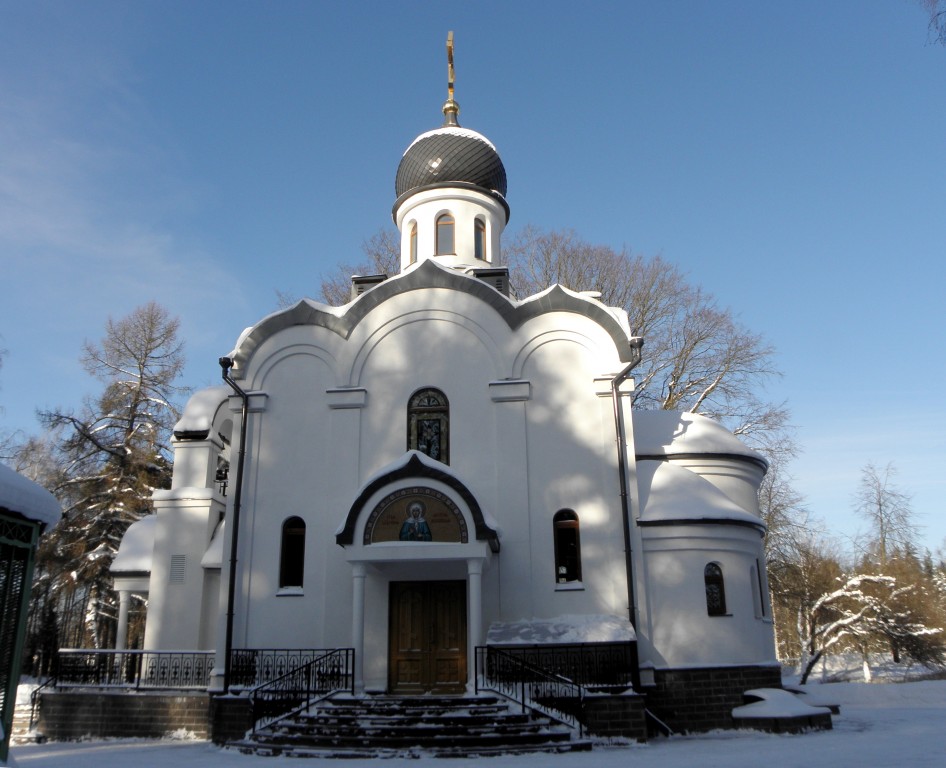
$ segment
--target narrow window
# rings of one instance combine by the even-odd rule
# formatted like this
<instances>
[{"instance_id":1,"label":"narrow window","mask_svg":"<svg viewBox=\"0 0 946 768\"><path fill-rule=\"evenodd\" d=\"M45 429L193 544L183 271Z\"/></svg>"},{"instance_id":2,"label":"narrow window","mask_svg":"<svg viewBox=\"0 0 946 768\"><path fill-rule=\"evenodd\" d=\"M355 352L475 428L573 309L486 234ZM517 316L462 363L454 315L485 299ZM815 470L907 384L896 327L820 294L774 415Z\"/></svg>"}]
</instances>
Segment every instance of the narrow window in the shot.
<instances>
[{"instance_id":1,"label":"narrow window","mask_svg":"<svg viewBox=\"0 0 946 768\"><path fill-rule=\"evenodd\" d=\"M455 253L455 221L453 216L449 214L441 214L436 221L436 255L447 255Z\"/></svg>"},{"instance_id":2,"label":"narrow window","mask_svg":"<svg viewBox=\"0 0 946 768\"><path fill-rule=\"evenodd\" d=\"M561 510L555 514L553 519L556 581L560 583L565 583L581 581L581 563L579 522L577 514L570 510Z\"/></svg>"},{"instance_id":3,"label":"narrow window","mask_svg":"<svg viewBox=\"0 0 946 768\"><path fill-rule=\"evenodd\" d=\"M757 605L756 618L764 618L766 614L765 601L765 595L766 593L763 582L763 566L757 557L751 575L753 587L753 591L757 599Z\"/></svg>"},{"instance_id":4,"label":"narrow window","mask_svg":"<svg viewBox=\"0 0 946 768\"><path fill-rule=\"evenodd\" d=\"M726 607L724 583L723 575L721 567L716 563L709 563L705 566L704 573L704 577L707 612L709 616L721 616L726 615Z\"/></svg>"},{"instance_id":5,"label":"narrow window","mask_svg":"<svg viewBox=\"0 0 946 768\"><path fill-rule=\"evenodd\" d=\"M476 218L474 226L474 255L476 259L485 260L486 256L486 232L485 223L481 218Z\"/></svg>"},{"instance_id":6,"label":"narrow window","mask_svg":"<svg viewBox=\"0 0 946 768\"><path fill-rule=\"evenodd\" d=\"M300 517L293 516L283 522L280 559L279 588L303 587L306 524Z\"/></svg>"},{"instance_id":7,"label":"narrow window","mask_svg":"<svg viewBox=\"0 0 946 768\"><path fill-rule=\"evenodd\" d=\"M415 222L411 226L409 251L410 255L410 264L416 263L417 259L417 223Z\"/></svg>"},{"instance_id":8,"label":"narrow window","mask_svg":"<svg viewBox=\"0 0 946 768\"><path fill-rule=\"evenodd\" d=\"M408 406L408 449L419 451L444 464L449 464L449 403L442 391L432 388L417 390L411 397Z\"/></svg>"}]
</instances>

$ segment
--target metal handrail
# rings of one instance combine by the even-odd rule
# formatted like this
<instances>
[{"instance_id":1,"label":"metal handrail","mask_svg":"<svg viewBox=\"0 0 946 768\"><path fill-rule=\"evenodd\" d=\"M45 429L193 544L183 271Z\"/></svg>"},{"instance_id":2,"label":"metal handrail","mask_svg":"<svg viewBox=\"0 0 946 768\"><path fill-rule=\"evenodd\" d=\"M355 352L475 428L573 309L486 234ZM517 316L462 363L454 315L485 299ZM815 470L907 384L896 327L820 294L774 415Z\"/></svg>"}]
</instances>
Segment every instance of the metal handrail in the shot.
<instances>
[{"instance_id":1,"label":"metal handrail","mask_svg":"<svg viewBox=\"0 0 946 768\"><path fill-rule=\"evenodd\" d=\"M308 708L316 701L342 691L347 691L354 694L354 648L328 650L322 655L268 682L256 686L249 691L253 721L253 732L280 719Z\"/></svg>"},{"instance_id":2,"label":"metal handrail","mask_svg":"<svg viewBox=\"0 0 946 768\"><path fill-rule=\"evenodd\" d=\"M48 678L41 684L32 690L30 694L30 717L28 730L32 731L36 723L36 715L38 707L40 692L49 687L55 688L57 679L53 676Z\"/></svg>"},{"instance_id":3,"label":"metal handrail","mask_svg":"<svg viewBox=\"0 0 946 768\"><path fill-rule=\"evenodd\" d=\"M475 650L476 660L475 691L486 690L497 693L518 703L524 712L528 709L546 715L578 729L579 737L583 737L583 723L579 716L585 691L582 686L562 676L526 662L514 655L490 646L477 646Z\"/></svg>"}]
</instances>

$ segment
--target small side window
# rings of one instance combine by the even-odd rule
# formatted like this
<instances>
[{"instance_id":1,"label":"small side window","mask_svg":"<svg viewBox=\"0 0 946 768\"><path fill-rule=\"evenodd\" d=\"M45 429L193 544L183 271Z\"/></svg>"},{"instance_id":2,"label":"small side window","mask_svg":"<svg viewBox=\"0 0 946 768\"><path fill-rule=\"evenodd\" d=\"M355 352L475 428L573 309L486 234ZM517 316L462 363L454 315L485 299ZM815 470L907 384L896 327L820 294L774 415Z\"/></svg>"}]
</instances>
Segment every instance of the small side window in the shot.
<instances>
[{"instance_id":1,"label":"small side window","mask_svg":"<svg viewBox=\"0 0 946 768\"><path fill-rule=\"evenodd\" d=\"M417 259L417 224L415 221L412 225L410 233L410 244L409 248L410 260L410 264L416 263Z\"/></svg>"},{"instance_id":2,"label":"small side window","mask_svg":"<svg viewBox=\"0 0 946 768\"><path fill-rule=\"evenodd\" d=\"M299 517L295 516L289 518L283 523L280 559L279 588L296 587L302 588L303 584L305 551L305 539L306 527L305 522Z\"/></svg>"},{"instance_id":3,"label":"small side window","mask_svg":"<svg viewBox=\"0 0 946 768\"><path fill-rule=\"evenodd\" d=\"M723 573L720 565L716 563L708 563L704 570L704 578L707 613L711 616L726 616L726 603Z\"/></svg>"},{"instance_id":4,"label":"small side window","mask_svg":"<svg viewBox=\"0 0 946 768\"><path fill-rule=\"evenodd\" d=\"M481 218L476 218L474 225L474 255L476 259L482 260L486 260L486 232L485 223Z\"/></svg>"},{"instance_id":5,"label":"small side window","mask_svg":"<svg viewBox=\"0 0 946 768\"><path fill-rule=\"evenodd\" d=\"M571 510L561 510L554 515L553 520L555 559L555 568L556 582L560 584L581 581L581 559L579 522L577 514Z\"/></svg>"},{"instance_id":6,"label":"small side window","mask_svg":"<svg viewBox=\"0 0 946 768\"><path fill-rule=\"evenodd\" d=\"M449 214L441 214L436 221L436 255L448 255L455 254L455 221L453 216Z\"/></svg>"}]
</instances>

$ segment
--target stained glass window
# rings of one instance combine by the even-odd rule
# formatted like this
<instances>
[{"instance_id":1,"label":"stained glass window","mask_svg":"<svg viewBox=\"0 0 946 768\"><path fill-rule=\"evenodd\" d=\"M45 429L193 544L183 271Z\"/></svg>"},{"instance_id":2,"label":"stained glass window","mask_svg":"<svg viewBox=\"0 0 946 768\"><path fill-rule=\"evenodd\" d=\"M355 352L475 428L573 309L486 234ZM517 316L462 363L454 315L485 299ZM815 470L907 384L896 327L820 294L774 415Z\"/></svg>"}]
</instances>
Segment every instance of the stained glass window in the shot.
<instances>
[{"instance_id":1,"label":"stained glass window","mask_svg":"<svg viewBox=\"0 0 946 768\"><path fill-rule=\"evenodd\" d=\"M710 563L705 566L704 573L704 577L707 611L708 615L713 616L719 616L726 615L726 606L723 573L721 567L716 563Z\"/></svg>"},{"instance_id":2,"label":"stained glass window","mask_svg":"<svg viewBox=\"0 0 946 768\"><path fill-rule=\"evenodd\" d=\"M444 394L438 389L426 388L416 392L410 399L408 409L408 449L417 450L444 464L449 464L449 404Z\"/></svg>"}]
</instances>

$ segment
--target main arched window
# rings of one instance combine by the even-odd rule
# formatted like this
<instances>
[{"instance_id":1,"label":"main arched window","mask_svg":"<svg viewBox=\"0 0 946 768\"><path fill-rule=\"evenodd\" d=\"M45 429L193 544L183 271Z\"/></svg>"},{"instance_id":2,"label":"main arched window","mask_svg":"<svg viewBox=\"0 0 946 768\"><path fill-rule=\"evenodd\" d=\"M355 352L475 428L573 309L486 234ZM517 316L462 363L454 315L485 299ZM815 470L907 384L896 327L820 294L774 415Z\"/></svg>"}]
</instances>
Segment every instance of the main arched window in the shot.
<instances>
[{"instance_id":1,"label":"main arched window","mask_svg":"<svg viewBox=\"0 0 946 768\"><path fill-rule=\"evenodd\" d=\"M476 259L486 260L486 231L485 222L480 218L476 218L474 224L474 255Z\"/></svg>"},{"instance_id":2,"label":"main arched window","mask_svg":"<svg viewBox=\"0 0 946 768\"><path fill-rule=\"evenodd\" d=\"M413 393L408 404L408 449L419 451L444 464L449 464L449 404L443 392L433 388L425 388Z\"/></svg>"},{"instance_id":3,"label":"main arched window","mask_svg":"<svg viewBox=\"0 0 946 768\"><path fill-rule=\"evenodd\" d=\"M453 215L446 213L437 217L436 222L436 255L450 255L455 254L455 221Z\"/></svg>"},{"instance_id":4,"label":"main arched window","mask_svg":"<svg viewBox=\"0 0 946 768\"><path fill-rule=\"evenodd\" d=\"M707 613L711 616L721 616L726 615L726 605L723 573L720 564L712 562L706 565L704 569L704 578Z\"/></svg>"},{"instance_id":5,"label":"main arched window","mask_svg":"<svg viewBox=\"0 0 946 768\"><path fill-rule=\"evenodd\" d=\"M289 518L283 523L281 541L279 580L279 588L303 587L306 524L300 517L294 516Z\"/></svg>"},{"instance_id":6,"label":"main arched window","mask_svg":"<svg viewBox=\"0 0 946 768\"><path fill-rule=\"evenodd\" d=\"M571 510L561 510L553 516L556 582L565 583L581 581L581 560L579 522L577 514Z\"/></svg>"},{"instance_id":7,"label":"main arched window","mask_svg":"<svg viewBox=\"0 0 946 768\"><path fill-rule=\"evenodd\" d=\"M416 263L417 259L417 223L415 222L411 225L410 235L409 252L410 264Z\"/></svg>"}]
</instances>

